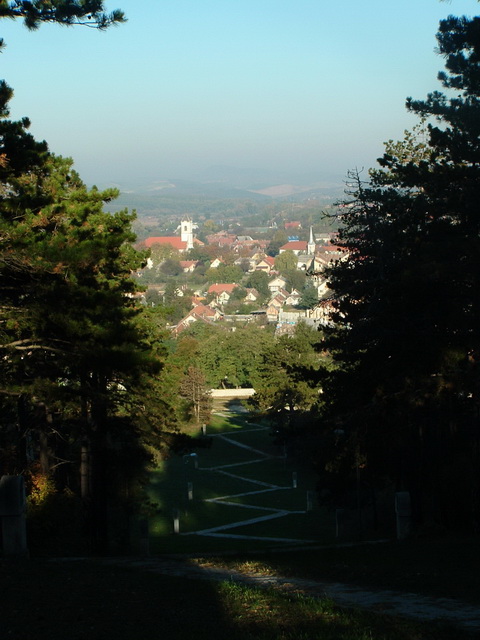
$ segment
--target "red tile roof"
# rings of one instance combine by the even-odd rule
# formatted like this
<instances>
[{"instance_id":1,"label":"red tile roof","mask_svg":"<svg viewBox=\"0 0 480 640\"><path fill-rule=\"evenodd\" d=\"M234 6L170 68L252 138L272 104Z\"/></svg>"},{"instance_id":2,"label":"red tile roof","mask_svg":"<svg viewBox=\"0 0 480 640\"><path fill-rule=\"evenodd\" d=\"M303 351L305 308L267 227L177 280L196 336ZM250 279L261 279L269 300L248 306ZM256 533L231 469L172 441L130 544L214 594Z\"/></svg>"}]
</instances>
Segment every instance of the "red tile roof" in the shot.
<instances>
[{"instance_id":1,"label":"red tile roof","mask_svg":"<svg viewBox=\"0 0 480 640\"><path fill-rule=\"evenodd\" d=\"M150 249L154 244L169 245L178 250L187 250L187 241L182 241L180 237L150 237L145 240L145 246Z\"/></svg>"},{"instance_id":2,"label":"red tile roof","mask_svg":"<svg viewBox=\"0 0 480 640\"><path fill-rule=\"evenodd\" d=\"M219 294L223 292L226 292L231 293L238 285L234 283L233 284L227 283L229 284L220 283L218 284L213 284L209 287L208 292L208 293L212 293Z\"/></svg>"},{"instance_id":3,"label":"red tile roof","mask_svg":"<svg viewBox=\"0 0 480 640\"><path fill-rule=\"evenodd\" d=\"M294 250L306 251L307 249L307 244L309 244L305 241L290 241L292 242L288 242L281 247L279 248L282 250L289 250L296 251Z\"/></svg>"},{"instance_id":4,"label":"red tile roof","mask_svg":"<svg viewBox=\"0 0 480 640\"><path fill-rule=\"evenodd\" d=\"M216 311L210 307L206 305L201 304L197 304L190 312L190 314L193 314L197 316L204 317L213 317L216 315Z\"/></svg>"}]
</instances>

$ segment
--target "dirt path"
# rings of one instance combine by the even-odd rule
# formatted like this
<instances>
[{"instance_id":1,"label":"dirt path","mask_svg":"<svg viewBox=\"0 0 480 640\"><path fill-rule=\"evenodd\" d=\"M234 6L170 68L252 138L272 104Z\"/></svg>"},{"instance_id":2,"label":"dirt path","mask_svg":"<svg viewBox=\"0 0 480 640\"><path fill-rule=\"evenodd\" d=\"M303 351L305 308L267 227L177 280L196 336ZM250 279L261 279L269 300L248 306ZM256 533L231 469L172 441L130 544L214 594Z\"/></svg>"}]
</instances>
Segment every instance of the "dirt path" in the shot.
<instances>
[{"instance_id":1,"label":"dirt path","mask_svg":"<svg viewBox=\"0 0 480 640\"><path fill-rule=\"evenodd\" d=\"M360 587L339 583L331 583L273 575L268 575L243 572L202 564L193 559L154 558L146 559L111 558L102 562L173 576L199 580L230 581L253 585L260 588L276 588L289 593L330 599L340 606L362 608L376 611L383 614L392 614L425 621L436 620L455 625L480 635L480 611L478 607L447 598L433 598L411 593L405 593L388 590L364 589Z\"/></svg>"}]
</instances>

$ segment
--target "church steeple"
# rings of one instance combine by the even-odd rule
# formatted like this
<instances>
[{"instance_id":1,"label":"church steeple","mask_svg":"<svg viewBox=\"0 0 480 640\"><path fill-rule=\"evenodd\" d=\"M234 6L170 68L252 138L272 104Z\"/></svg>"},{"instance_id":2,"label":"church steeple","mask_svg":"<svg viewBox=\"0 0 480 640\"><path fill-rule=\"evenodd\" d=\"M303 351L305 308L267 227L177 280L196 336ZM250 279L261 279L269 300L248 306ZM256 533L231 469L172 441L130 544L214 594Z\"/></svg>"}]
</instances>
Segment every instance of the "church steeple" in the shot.
<instances>
[{"instance_id":1,"label":"church steeple","mask_svg":"<svg viewBox=\"0 0 480 640\"><path fill-rule=\"evenodd\" d=\"M189 218L184 218L181 222L181 240L187 243L187 250L193 249L193 221Z\"/></svg>"},{"instance_id":2,"label":"church steeple","mask_svg":"<svg viewBox=\"0 0 480 640\"><path fill-rule=\"evenodd\" d=\"M314 255L316 246L313 234L313 229L311 225L310 229L310 233L309 240L307 246L307 251L308 255Z\"/></svg>"}]
</instances>

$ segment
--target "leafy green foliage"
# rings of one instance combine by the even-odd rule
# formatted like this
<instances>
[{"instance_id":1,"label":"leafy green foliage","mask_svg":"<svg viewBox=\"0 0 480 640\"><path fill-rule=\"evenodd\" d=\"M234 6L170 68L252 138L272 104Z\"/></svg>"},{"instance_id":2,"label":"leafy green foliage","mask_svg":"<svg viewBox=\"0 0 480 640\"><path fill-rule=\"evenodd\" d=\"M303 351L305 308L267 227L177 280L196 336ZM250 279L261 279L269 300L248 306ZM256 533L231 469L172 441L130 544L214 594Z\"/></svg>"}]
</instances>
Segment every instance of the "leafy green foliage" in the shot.
<instances>
[{"instance_id":1,"label":"leafy green foliage","mask_svg":"<svg viewBox=\"0 0 480 640\"><path fill-rule=\"evenodd\" d=\"M273 339L272 335L263 329L252 326L239 328L234 332L229 332L219 329L208 339L202 342L200 346L199 362L206 375L208 383L214 388L229 387L250 387L256 385L259 367L262 360L262 354L268 346L272 344Z\"/></svg>"},{"instance_id":2,"label":"leafy green foliage","mask_svg":"<svg viewBox=\"0 0 480 640\"><path fill-rule=\"evenodd\" d=\"M262 360L258 370L255 387L256 393L252 400L252 404L257 410L275 415L280 414L287 420L298 410L303 411L310 410L318 401L318 372L321 362L321 357L316 347L321 337L318 331L312 329L303 323L299 323L295 328L294 336L284 335L270 343L270 347L262 353Z\"/></svg>"},{"instance_id":3,"label":"leafy green foliage","mask_svg":"<svg viewBox=\"0 0 480 640\"><path fill-rule=\"evenodd\" d=\"M306 277L305 272L297 269L292 270L285 271L286 284L286 288L288 291L292 291L295 289L298 291L302 291L305 286L306 282Z\"/></svg>"},{"instance_id":4,"label":"leafy green foliage","mask_svg":"<svg viewBox=\"0 0 480 640\"><path fill-rule=\"evenodd\" d=\"M275 269L281 273L279 274L285 275L285 274L296 270L297 266L297 258L294 252L290 250L286 250L279 254L275 257Z\"/></svg>"},{"instance_id":5,"label":"leafy green foliage","mask_svg":"<svg viewBox=\"0 0 480 640\"><path fill-rule=\"evenodd\" d=\"M251 273L246 281L245 286L248 288L253 288L257 290L262 296L267 297L269 294L269 290L268 285L270 278L265 272L259 270Z\"/></svg>"},{"instance_id":6,"label":"leafy green foliage","mask_svg":"<svg viewBox=\"0 0 480 640\"><path fill-rule=\"evenodd\" d=\"M216 268L211 268L206 271L205 275L209 283L239 283L243 280L244 273L241 268L234 265L221 264Z\"/></svg>"},{"instance_id":7,"label":"leafy green foliage","mask_svg":"<svg viewBox=\"0 0 480 640\"><path fill-rule=\"evenodd\" d=\"M316 288L311 283L307 283L303 288L301 298L297 306L298 308L303 309L312 309L318 302L318 293Z\"/></svg>"},{"instance_id":8,"label":"leafy green foliage","mask_svg":"<svg viewBox=\"0 0 480 640\"><path fill-rule=\"evenodd\" d=\"M288 234L282 229L278 229L275 233L267 248L267 252L269 256L277 256L280 247L287 243L288 239Z\"/></svg>"}]
</instances>

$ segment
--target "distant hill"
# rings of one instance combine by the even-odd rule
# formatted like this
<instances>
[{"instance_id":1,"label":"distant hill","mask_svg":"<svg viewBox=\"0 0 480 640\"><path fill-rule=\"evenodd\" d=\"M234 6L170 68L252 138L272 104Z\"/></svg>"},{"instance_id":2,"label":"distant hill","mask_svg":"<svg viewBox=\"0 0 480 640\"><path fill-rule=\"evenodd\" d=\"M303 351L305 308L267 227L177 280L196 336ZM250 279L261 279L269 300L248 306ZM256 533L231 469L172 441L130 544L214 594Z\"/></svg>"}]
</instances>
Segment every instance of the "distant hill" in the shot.
<instances>
[{"instance_id":1,"label":"distant hill","mask_svg":"<svg viewBox=\"0 0 480 640\"><path fill-rule=\"evenodd\" d=\"M316 175L289 176L284 173L226 167L212 167L191 180L181 179L159 180L151 183L136 185L120 184L100 186L116 186L121 194L117 200L106 206L107 210L114 211L122 208L135 209L139 217L161 217L187 214L196 216L217 217L250 215L273 201L304 202L310 200L318 200L323 203L329 204L340 198L343 192L343 182L337 177L321 180Z\"/></svg>"}]
</instances>

